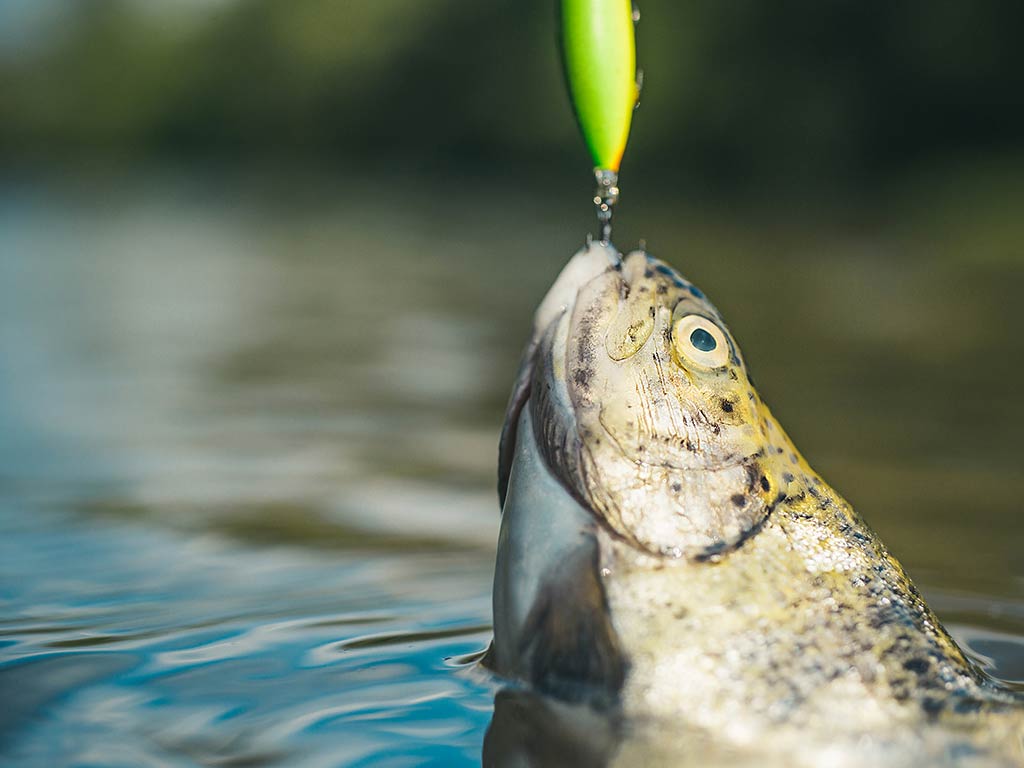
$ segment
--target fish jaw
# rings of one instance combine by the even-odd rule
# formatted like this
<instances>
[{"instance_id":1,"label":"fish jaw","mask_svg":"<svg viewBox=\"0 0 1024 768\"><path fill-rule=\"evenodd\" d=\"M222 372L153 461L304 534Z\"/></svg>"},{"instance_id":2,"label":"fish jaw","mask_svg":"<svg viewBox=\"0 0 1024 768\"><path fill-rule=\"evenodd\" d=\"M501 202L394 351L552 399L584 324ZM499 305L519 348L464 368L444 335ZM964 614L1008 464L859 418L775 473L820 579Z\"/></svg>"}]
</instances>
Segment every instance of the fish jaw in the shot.
<instances>
[{"instance_id":1,"label":"fish jaw","mask_svg":"<svg viewBox=\"0 0 1024 768\"><path fill-rule=\"evenodd\" d=\"M596 277L608 271L621 268L621 255L613 246L604 242L589 242L573 256L562 270L535 312L530 338L521 357L515 383L506 408L505 419L499 444L499 471L498 484L499 502L504 505L515 448L520 413L528 398L532 384L537 350L544 336L561 319L570 313L575 305L579 291Z\"/></svg>"}]
</instances>

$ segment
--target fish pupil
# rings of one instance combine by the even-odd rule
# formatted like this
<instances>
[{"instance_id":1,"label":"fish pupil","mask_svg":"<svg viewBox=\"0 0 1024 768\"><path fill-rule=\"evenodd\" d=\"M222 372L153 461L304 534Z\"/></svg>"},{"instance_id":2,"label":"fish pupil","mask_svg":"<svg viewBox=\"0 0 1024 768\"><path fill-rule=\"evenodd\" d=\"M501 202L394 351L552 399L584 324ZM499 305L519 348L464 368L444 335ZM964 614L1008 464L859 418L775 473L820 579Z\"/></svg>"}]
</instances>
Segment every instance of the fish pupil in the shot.
<instances>
[{"instance_id":1,"label":"fish pupil","mask_svg":"<svg viewBox=\"0 0 1024 768\"><path fill-rule=\"evenodd\" d=\"M695 328L690 335L690 343L697 349L704 352L710 352L716 349L717 343L715 339L707 330L700 328Z\"/></svg>"}]
</instances>

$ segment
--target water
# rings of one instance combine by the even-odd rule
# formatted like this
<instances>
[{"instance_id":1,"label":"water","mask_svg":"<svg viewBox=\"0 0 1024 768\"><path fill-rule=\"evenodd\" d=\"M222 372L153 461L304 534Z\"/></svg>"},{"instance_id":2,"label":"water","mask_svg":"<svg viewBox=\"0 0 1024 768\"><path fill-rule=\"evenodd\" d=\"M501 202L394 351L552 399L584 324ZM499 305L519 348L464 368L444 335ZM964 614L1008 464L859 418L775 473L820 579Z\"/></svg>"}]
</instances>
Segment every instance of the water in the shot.
<instances>
[{"instance_id":1,"label":"water","mask_svg":"<svg viewBox=\"0 0 1024 768\"><path fill-rule=\"evenodd\" d=\"M293 178L214 180L152 173L144 177L9 182L0 192L0 762L29 766L354 765L477 765L497 697L505 712L540 711L546 704L507 692L472 664L489 639L491 570L497 521L493 471L502 409L532 308L590 225L589 210L566 209L559 198L517 201L515 220L531 223L509 239L508 205L485 188L456 186L425 202L411 183L333 184ZM1024 287L1024 264L969 216L909 204L891 221L826 220L797 212L787 220L666 201L643 203L641 193L617 226L620 243L645 234L653 251L674 263L714 298L740 339L764 395L810 460L869 520L911 572L958 639L995 676L1024 683L1024 521L1018 502L1024 410L1018 390L1024 350L1015 304ZM492 732L488 749L507 755L538 737L557 756L560 736L513 718Z\"/></svg>"}]
</instances>

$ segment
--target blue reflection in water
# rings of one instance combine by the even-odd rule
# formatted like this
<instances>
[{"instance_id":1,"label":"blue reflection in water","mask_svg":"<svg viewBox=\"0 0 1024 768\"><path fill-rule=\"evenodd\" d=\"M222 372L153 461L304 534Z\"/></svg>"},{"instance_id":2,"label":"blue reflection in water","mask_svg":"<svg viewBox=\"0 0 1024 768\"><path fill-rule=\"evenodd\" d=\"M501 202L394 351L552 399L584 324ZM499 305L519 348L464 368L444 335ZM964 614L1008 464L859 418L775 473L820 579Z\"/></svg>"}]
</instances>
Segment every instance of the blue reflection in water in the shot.
<instances>
[{"instance_id":1,"label":"blue reflection in water","mask_svg":"<svg viewBox=\"0 0 1024 768\"><path fill-rule=\"evenodd\" d=\"M89 524L51 512L34 513L45 526L33 533L24 529L27 510L6 498L0 520L0 583L5 584L0 632L8 641L0 653L0 686L7 700L0 737L6 756L26 765L83 764L144 765L158 754L187 758L306 764L397 764L413 755L427 762L450 765L476 764L491 708L492 684L473 670L454 669L446 659L473 653L487 644L489 609L480 558L427 555L336 557L283 548L251 552L212 537L199 541L129 525Z\"/></svg>"},{"instance_id":2,"label":"blue reflection in water","mask_svg":"<svg viewBox=\"0 0 1024 768\"><path fill-rule=\"evenodd\" d=\"M489 456L496 424L462 418L486 354L463 342L478 332L458 315L439 310L415 265L373 295L373 264L327 258L302 268L266 239L265 222L159 193L107 209L101 201L70 200L30 185L0 190L0 701L0 764L128 766L224 763L308 765L476 764L492 707L493 684L456 659L483 649L488 638L491 543L496 522ZM418 331L398 357L379 358L375 338L398 338L378 318L382 295L397 293ZM403 259L414 251L392 244L379 261ZM400 376L412 362L423 374L407 380Z\"/></svg>"}]
</instances>

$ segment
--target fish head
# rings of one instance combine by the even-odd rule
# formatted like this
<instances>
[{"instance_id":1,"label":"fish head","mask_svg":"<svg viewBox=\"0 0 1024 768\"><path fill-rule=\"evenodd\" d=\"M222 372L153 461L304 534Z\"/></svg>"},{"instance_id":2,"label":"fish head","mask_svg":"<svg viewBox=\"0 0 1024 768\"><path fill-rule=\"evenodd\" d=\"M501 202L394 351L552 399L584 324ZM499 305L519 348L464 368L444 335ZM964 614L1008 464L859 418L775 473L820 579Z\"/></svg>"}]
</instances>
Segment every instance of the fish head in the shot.
<instances>
[{"instance_id":1,"label":"fish head","mask_svg":"<svg viewBox=\"0 0 1024 768\"><path fill-rule=\"evenodd\" d=\"M538 311L519 386L519 401L530 408L538 446L554 476L612 532L642 550L659 556L716 559L738 547L762 528L790 475L782 466L794 450L755 391L738 345L717 310L703 292L667 264L640 250L620 259L608 245L586 247L568 265Z\"/></svg>"}]
</instances>

